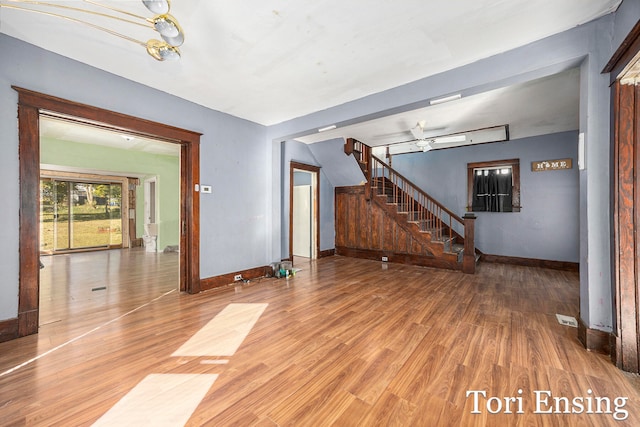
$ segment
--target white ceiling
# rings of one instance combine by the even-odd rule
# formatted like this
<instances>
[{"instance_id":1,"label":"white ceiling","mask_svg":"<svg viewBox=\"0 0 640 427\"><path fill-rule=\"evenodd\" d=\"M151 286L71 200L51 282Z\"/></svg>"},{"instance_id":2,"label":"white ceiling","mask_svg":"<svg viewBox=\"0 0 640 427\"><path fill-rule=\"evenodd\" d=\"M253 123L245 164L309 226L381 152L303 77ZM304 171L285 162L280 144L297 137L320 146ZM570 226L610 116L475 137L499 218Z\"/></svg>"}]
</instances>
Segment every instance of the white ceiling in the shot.
<instances>
[{"instance_id":1,"label":"white ceiling","mask_svg":"<svg viewBox=\"0 0 640 427\"><path fill-rule=\"evenodd\" d=\"M271 125L318 111L473 62L577 26L615 10L622 0L399 0L263 0L217 1L173 0L171 11L187 33L180 61L160 63L148 56L143 47L83 25L50 17L0 8L0 31L49 50L210 108L266 125ZM445 108L424 117L423 112L395 120L393 126L368 131L369 136L399 132L420 117L437 126L441 121L437 114L446 114ZM157 37L154 31L119 22L92 20L94 22L144 41ZM139 0L104 1L145 16L150 15ZM488 97L500 95L495 93L457 104L469 110L487 106ZM80 0L54 3L76 6L86 4ZM460 119L460 109L448 121ZM16 4L10 0L0 0L4 4ZM513 91L527 91L525 86Z\"/></svg>"},{"instance_id":2,"label":"white ceiling","mask_svg":"<svg viewBox=\"0 0 640 427\"><path fill-rule=\"evenodd\" d=\"M165 155L175 157L179 156L181 147L179 144L148 138L137 135L133 135L88 124L84 124L54 117L41 116L39 124L39 128L41 137L57 140L96 145L142 152Z\"/></svg>"},{"instance_id":3,"label":"white ceiling","mask_svg":"<svg viewBox=\"0 0 640 427\"><path fill-rule=\"evenodd\" d=\"M323 132L317 132L296 139L305 143L313 143L339 137L353 138L373 147L415 140L410 131L419 121L423 126L425 139L508 124L510 139L515 139L566 131L577 130L579 126L579 69L574 68L551 76L489 91L445 103L409 111ZM447 144L448 147L464 144Z\"/></svg>"}]
</instances>

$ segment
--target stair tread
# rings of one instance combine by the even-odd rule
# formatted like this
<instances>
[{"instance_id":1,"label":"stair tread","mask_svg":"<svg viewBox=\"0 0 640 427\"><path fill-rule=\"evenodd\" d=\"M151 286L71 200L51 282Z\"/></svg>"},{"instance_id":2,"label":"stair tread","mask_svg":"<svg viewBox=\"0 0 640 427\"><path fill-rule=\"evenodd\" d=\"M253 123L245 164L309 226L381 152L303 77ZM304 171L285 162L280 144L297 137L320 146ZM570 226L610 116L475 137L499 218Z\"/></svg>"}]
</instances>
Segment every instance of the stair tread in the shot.
<instances>
[{"instance_id":1,"label":"stair tread","mask_svg":"<svg viewBox=\"0 0 640 427\"><path fill-rule=\"evenodd\" d=\"M376 177L371 180L371 187L374 195L379 196L379 201L389 207L388 210L394 210L397 215L399 220L406 224L416 224L417 228L413 232L417 231L424 236L425 240L443 249L437 249L437 252L448 257L455 256L461 263L464 252L464 244L459 243L461 238L457 233L452 233L447 224L436 217L434 212L428 211L416 200L406 193L400 188L396 188L396 185L386 177Z\"/></svg>"}]
</instances>

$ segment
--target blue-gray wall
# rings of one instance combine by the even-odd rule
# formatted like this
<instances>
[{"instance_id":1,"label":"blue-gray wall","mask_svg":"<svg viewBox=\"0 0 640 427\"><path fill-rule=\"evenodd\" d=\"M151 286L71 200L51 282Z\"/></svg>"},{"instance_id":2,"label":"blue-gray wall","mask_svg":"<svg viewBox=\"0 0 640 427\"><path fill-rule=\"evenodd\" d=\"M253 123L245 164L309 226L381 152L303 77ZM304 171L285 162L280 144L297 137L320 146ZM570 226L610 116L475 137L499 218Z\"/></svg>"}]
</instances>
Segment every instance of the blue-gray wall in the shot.
<instances>
[{"instance_id":1,"label":"blue-gray wall","mask_svg":"<svg viewBox=\"0 0 640 427\"><path fill-rule=\"evenodd\" d=\"M485 144L459 148L392 156L392 166L398 171L461 217L466 212L467 200L467 163L519 158L520 164L521 211L512 213L476 212L476 246L483 252L488 254L571 262L579 262L579 180L577 164L577 143L578 135L577 131L528 138L500 143ZM531 161L571 158L573 162L573 169L542 172L531 172Z\"/></svg>"},{"instance_id":2,"label":"blue-gray wall","mask_svg":"<svg viewBox=\"0 0 640 427\"><path fill-rule=\"evenodd\" d=\"M283 150L281 191L283 195L281 199L281 228L280 245L281 251L279 255L279 259L284 259L289 257L289 224L290 200L289 196L290 176L289 172L291 161L308 165L320 167L319 179L320 193L319 207L320 241L319 245L321 251L331 249L335 247L334 204L334 186L328 178L322 165L313 155L308 145L295 141L288 141L283 144Z\"/></svg>"},{"instance_id":3,"label":"blue-gray wall","mask_svg":"<svg viewBox=\"0 0 640 427\"><path fill-rule=\"evenodd\" d=\"M316 132L318 128L333 124L340 126L426 106L429 99L455 93L466 95L547 76L579 66L581 73L580 96L580 120L579 131L585 135L586 159L585 169L579 172L579 207L580 317L588 327L610 332L613 324L613 304L611 288L610 187L609 116L610 106L609 77L601 72L624 38L630 31L640 15L640 0L624 0L616 14L611 14L592 22L513 50L497 55L430 77L276 125L268 127L268 137L272 142L271 158L273 162L271 191L275 202L281 199L280 187L274 183L280 182L279 155L279 141ZM279 205L272 204L272 225L274 230L280 227ZM279 241L273 240L271 249L272 253L280 253Z\"/></svg>"},{"instance_id":4,"label":"blue-gray wall","mask_svg":"<svg viewBox=\"0 0 640 427\"><path fill-rule=\"evenodd\" d=\"M271 147L266 142L266 127L209 109L74 61L0 34L0 49L3 59L0 64L0 180L4 183L0 188L0 197L4 202L0 219L0 275L4 278L0 284L0 321L16 317L18 305L18 271L19 267L18 242L19 191L18 168L17 92L12 89L12 85L202 133L200 174L202 184L213 185L213 194L201 194L201 256L200 269L202 278L269 264L272 260L270 249L273 237L268 210L270 195L271 164L264 159L270 156Z\"/></svg>"},{"instance_id":5,"label":"blue-gray wall","mask_svg":"<svg viewBox=\"0 0 640 427\"><path fill-rule=\"evenodd\" d=\"M0 224L0 271L4 281L0 285L0 320L16 317L18 298L18 204L19 196L16 112L17 94L11 89L13 85L203 133L201 151L201 184L213 185L213 194L201 196L201 276L206 277L267 264L282 257L285 231L283 224L285 176L288 171L282 143L295 135L306 134L326 125L351 123L423 106L428 99L458 92L468 95L482 91L545 76L577 66L581 68L580 105L580 131L586 135L586 169L579 172L580 262L580 316L587 326L607 331L612 329L612 310L610 248L609 179L610 175L609 130L610 95L607 75L600 74L606 63L640 16L640 0L624 0L617 13L528 45L443 73L267 128L256 124L205 108L1 35L0 47L3 57L0 67L0 175L3 183L0 194L5 203ZM321 236L321 249L330 248Z\"/></svg>"},{"instance_id":6,"label":"blue-gray wall","mask_svg":"<svg viewBox=\"0 0 640 427\"><path fill-rule=\"evenodd\" d=\"M281 167L277 169L282 171L280 179L282 183L280 190L282 195L281 202L281 230L280 255L283 259L289 257L289 170L291 161L320 167L320 210L319 214L320 232L320 251L329 250L335 247L335 203L334 191L335 187L358 185L364 183L364 176L355 159L352 155L348 156L344 153L344 140L340 138L307 145L296 141L287 141L282 144L282 160Z\"/></svg>"}]
</instances>

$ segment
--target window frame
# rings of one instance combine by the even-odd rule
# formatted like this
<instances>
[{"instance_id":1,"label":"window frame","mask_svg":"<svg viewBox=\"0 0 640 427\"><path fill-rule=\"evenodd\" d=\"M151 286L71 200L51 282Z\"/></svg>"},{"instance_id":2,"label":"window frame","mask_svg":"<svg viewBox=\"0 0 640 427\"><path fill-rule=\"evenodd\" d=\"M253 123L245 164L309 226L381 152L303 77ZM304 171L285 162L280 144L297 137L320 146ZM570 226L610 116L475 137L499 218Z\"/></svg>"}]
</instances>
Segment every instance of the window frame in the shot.
<instances>
[{"instance_id":1,"label":"window frame","mask_svg":"<svg viewBox=\"0 0 640 427\"><path fill-rule=\"evenodd\" d=\"M520 201L520 159L508 159L502 160L468 163L467 164L467 212L474 212L473 207L474 169L484 169L505 167L510 167L512 171L513 186L512 187L512 211L503 213L509 213L520 212L521 208Z\"/></svg>"}]
</instances>

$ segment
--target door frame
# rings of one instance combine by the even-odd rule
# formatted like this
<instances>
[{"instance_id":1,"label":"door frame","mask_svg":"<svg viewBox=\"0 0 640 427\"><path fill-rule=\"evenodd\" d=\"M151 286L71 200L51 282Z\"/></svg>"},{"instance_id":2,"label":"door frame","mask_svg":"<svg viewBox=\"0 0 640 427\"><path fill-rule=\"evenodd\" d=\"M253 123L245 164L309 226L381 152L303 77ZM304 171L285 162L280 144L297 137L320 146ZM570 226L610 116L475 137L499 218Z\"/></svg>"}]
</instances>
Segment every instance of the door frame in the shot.
<instances>
[{"instance_id":1,"label":"door frame","mask_svg":"<svg viewBox=\"0 0 640 427\"><path fill-rule=\"evenodd\" d=\"M617 50L603 71L610 74L611 94L611 206L612 210L611 233L613 237L611 248L612 269L613 331L610 338L610 352L613 363L620 369L640 374L640 242L636 236L640 223L640 176L636 172L640 166L640 85L637 81L629 83L623 81L630 67L640 63L640 22L639 20Z\"/></svg>"},{"instance_id":2,"label":"door frame","mask_svg":"<svg viewBox=\"0 0 640 427\"><path fill-rule=\"evenodd\" d=\"M191 131L44 94L12 85L18 93L18 124L20 201L19 228L19 276L18 337L37 333L39 320L39 211L40 151L39 119L41 112L61 116L79 122L147 137L158 138L181 146L180 201L180 268L179 279L181 292L196 293L200 291L199 253L199 197L194 188L199 181L199 147L201 134Z\"/></svg>"},{"instance_id":3,"label":"door frame","mask_svg":"<svg viewBox=\"0 0 640 427\"><path fill-rule=\"evenodd\" d=\"M314 242L312 250L312 259L318 258L320 251L320 222L319 218L320 198L320 167L291 161L290 163L289 196L289 256L289 260L293 261L293 198L294 176L294 171L299 170L309 172L313 174L312 183L315 183L312 190L314 202L312 211L314 232L313 234Z\"/></svg>"}]
</instances>

